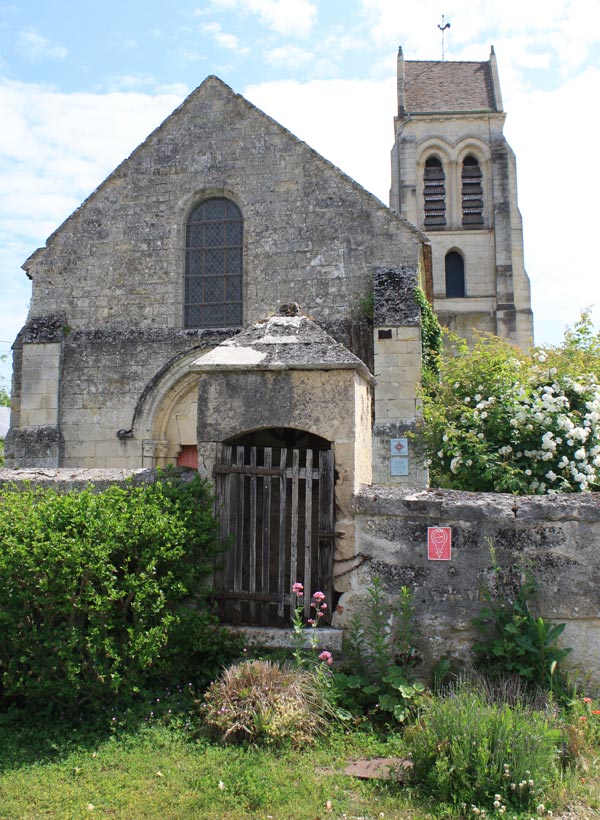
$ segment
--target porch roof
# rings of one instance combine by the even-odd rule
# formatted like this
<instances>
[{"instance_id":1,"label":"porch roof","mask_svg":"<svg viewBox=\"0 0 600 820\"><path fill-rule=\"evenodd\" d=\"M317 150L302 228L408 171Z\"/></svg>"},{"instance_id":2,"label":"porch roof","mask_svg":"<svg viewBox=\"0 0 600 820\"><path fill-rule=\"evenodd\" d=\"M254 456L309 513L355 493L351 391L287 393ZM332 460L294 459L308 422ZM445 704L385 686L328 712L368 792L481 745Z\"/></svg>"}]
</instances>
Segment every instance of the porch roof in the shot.
<instances>
[{"instance_id":1,"label":"porch roof","mask_svg":"<svg viewBox=\"0 0 600 820\"><path fill-rule=\"evenodd\" d=\"M316 322L301 314L291 315L287 314L274 316L256 323L223 342L194 362L191 368L197 372L215 371L266 370L357 370L367 382L372 383L374 378L364 363L348 349L324 331Z\"/></svg>"}]
</instances>

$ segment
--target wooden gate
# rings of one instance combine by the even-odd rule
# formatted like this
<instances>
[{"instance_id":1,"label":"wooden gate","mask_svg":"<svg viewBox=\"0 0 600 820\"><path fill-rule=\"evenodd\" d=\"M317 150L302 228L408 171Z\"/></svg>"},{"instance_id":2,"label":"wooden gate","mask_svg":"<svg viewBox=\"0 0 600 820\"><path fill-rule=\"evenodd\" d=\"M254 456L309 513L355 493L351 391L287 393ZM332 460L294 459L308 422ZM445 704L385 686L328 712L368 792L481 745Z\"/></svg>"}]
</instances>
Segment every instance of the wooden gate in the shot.
<instances>
[{"instance_id":1,"label":"wooden gate","mask_svg":"<svg viewBox=\"0 0 600 820\"><path fill-rule=\"evenodd\" d=\"M295 602L291 586L298 581L304 585L304 616L310 618L310 597L317 589L325 593L327 604L331 606L334 535L334 459L332 450L323 450L219 445L214 471L221 540L231 543L215 573L215 593L222 621L235 624L289 625Z\"/></svg>"}]
</instances>

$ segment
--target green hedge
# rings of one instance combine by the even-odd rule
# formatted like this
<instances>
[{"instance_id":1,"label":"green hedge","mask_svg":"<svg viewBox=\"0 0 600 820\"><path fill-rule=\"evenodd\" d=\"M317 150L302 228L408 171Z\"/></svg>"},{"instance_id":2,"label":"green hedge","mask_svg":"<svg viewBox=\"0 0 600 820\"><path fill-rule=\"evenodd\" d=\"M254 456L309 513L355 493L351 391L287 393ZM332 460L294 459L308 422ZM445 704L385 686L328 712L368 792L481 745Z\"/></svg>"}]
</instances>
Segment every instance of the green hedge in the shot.
<instances>
[{"instance_id":1,"label":"green hedge","mask_svg":"<svg viewBox=\"0 0 600 820\"><path fill-rule=\"evenodd\" d=\"M166 479L145 487L114 486L100 493L90 489L62 494L53 490L11 487L0 490L0 693L2 706L56 704L64 708L117 698L126 698L139 689L161 682L174 684L186 679L200 685L209 681L233 652L232 641L216 624L204 591L219 546L208 486L197 477L187 485Z\"/></svg>"}]
</instances>

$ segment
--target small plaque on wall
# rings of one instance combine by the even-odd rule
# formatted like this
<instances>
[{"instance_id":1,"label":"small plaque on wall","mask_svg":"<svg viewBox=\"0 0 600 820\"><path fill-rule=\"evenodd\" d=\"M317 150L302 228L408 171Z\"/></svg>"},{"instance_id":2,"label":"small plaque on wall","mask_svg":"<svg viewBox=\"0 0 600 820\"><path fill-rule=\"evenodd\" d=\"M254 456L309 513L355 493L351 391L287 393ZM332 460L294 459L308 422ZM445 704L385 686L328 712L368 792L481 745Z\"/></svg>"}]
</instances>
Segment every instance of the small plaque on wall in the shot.
<instances>
[{"instance_id":1,"label":"small plaque on wall","mask_svg":"<svg viewBox=\"0 0 600 820\"><path fill-rule=\"evenodd\" d=\"M392 476L409 476L409 461L407 457L397 456L392 456L391 461L390 467Z\"/></svg>"},{"instance_id":2,"label":"small plaque on wall","mask_svg":"<svg viewBox=\"0 0 600 820\"><path fill-rule=\"evenodd\" d=\"M392 456L408 456L408 439L404 437L405 438L392 438L390 441L390 451Z\"/></svg>"},{"instance_id":3,"label":"small plaque on wall","mask_svg":"<svg viewBox=\"0 0 600 820\"><path fill-rule=\"evenodd\" d=\"M427 532L428 560L436 560L447 561L451 560L451 527L428 527Z\"/></svg>"}]
</instances>

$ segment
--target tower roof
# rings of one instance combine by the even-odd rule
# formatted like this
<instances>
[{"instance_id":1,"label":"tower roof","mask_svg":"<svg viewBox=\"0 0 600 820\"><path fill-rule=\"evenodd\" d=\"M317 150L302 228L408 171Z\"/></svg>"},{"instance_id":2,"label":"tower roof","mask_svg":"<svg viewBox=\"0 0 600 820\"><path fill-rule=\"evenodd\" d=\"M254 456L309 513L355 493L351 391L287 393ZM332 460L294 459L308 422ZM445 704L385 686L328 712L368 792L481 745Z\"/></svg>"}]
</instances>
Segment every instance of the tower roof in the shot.
<instances>
[{"instance_id":1,"label":"tower roof","mask_svg":"<svg viewBox=\"0 0 600 820\"><path fill-rule=\"evenodd\" d=\"M410 113L439 113L477 111L497 111L494 83L490 62L446 61L415 61L405 60L404 65L404 101L405 110Z\"/></svg>"}]
</instances>

